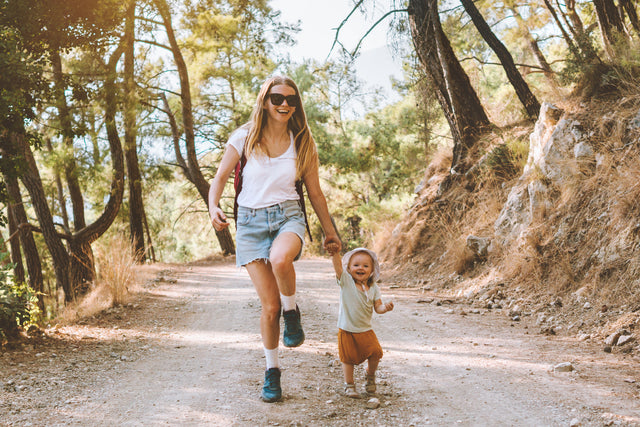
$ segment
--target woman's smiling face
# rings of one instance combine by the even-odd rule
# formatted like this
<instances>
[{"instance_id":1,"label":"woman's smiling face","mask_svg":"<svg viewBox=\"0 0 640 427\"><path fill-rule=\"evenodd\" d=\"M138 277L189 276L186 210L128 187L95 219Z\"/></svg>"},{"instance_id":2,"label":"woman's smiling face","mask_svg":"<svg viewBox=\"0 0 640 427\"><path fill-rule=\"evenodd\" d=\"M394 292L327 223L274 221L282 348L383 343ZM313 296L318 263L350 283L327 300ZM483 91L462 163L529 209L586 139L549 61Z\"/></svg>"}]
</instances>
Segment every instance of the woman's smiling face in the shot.
<instances>
[{"instance_id":1,"label":"woman's smiling face","mask_svg":"<svg viewBox=\"0 0 640 427\"><path fill-rule=\"evenodd\" d=\"M290 86L283 84L279 84L271 87L269 94L265 97L264 108L268 115L268 117L279 122L287 122L296 110L296 106L289 104L286 99L279 105L273 105L270 95L273 94L278 94L286 97L289 96L297 96L295 89Z\"/></svg>"}]
</instances>

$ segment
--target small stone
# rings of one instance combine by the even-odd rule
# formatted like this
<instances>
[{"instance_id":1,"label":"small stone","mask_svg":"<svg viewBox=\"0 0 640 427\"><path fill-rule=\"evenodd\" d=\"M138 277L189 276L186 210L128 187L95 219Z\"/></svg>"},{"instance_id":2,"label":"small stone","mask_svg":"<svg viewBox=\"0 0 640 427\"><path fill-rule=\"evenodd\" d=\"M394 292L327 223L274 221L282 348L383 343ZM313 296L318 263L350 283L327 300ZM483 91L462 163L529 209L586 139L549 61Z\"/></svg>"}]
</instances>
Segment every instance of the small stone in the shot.
<instances>
[{"instance_id":1,"label":"small stone","mask_svg":"<svg viewBox=\"0 0 640 427\"><path fill-rule=\"evenodd\" d=\"M585 302L584 306L583 304L583 309L587 310L592 308L592 306L589 302Z\"/></svg>"},{"instance_id":2,"label":"small stone","mask_svg":"<svg viewBox=\"0 0 640 427\"><path fill-rule=\"evenodd\" d=\"M581 422L577 418L573 418L570 422L569 426L572 427L577 427L581 426Z\"/></svg>"},{"instance_id":3,"label":"small stone","mask_svg":"<svg viewBox=\"0 0 640 427\"><path fill-rule=\"evenodd\" d=\"M591 338L590 334L581 334L577 336L577 339L580 341L585 341L590 339Z\"/></svg>"},{"instance_id":4,"label":"small stone","mask_svg":"<svg viewBox=\"0 0 640 427\"><path fill-rule=\"evenodd\" d=\"M603 350L606 353L611 353L612 351L612 347L610 346L605 346Z\"/></svg>"},{"instance_id":5,"label":"small stone","mask_svg":"<svg viewBox=\"0 0 640 427\"><path fill-rule=\"evenodd\" d=\"M617 346L621 346L627 343L634 341L634 337L631 335L623 335L619 337L616 343Z\"/></svg>"},{"instance_id":6,"label":"small stone","mask_svg":"<svg viewBox=\"0 0 640 427\"><path fill-rule=\"evenodd\" d=\"M367 401L366 406L369 409L377 409L379 406L380 408L380 402L378 398L373 397Z\"/></svg>"},{"instance_id":7,"label":"small stone","mask_svg":"<svg viewBox=\"0 0 640 427\"><path fill-rule=\"evenodd\" d=\"M574 368L571 362L564 362L554 366L553 370L556 372L570 372L574 370Z\"/></svg>"},{"instance_id":8,"label":"small stone","mask_svg":"<svg viewBox=\"0 0 640 427\"><path fill-rule=\"evenodd\" d=\"M606 344L604 345L611 346L616 345L617 342L619 337L621 336L620 332L615 332L607 337L604 342Z\"/></svg>"}]
</instances>

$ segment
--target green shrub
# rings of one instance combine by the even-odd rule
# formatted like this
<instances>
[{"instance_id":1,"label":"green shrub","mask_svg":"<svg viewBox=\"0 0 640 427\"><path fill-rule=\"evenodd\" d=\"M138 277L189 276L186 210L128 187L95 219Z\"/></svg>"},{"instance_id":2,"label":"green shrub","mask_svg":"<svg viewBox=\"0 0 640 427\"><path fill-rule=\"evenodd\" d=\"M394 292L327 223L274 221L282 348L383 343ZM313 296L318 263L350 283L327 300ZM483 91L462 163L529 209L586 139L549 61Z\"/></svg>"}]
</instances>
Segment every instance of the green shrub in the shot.
<instances>
[{"instance_id":1,"label":"green shrub","mask_svg":"<svg viewBox=\"0 0 640 427\"><path fill-rule=\"evenodd\" d=\"M2 261L7 257L7 253L0 253L0 343L17 335L21 327L27 326L33 323L37 316L39 311L37 304L37 294L28 285L23 283L17 284L13 283L11 275L12 264L2 264Z\"/></svg>"}]
</instances>

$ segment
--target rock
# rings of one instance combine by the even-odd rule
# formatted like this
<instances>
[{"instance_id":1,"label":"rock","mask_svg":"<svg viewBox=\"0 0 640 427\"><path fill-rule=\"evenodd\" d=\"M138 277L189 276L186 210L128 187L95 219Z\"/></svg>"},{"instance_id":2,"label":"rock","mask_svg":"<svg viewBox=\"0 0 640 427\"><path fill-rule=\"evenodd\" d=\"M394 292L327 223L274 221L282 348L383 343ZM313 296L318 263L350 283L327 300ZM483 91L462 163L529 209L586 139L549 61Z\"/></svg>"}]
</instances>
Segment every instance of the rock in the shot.
<instances>
[{"instance_id":1,"label":"rock","mask_svg":"<svg viewBox=\"0 0 640 427\"><path fill-rule=\"evenodd\" d=\"M634 341L634 339L633 335L621 335L618 339L615 345L620 346Z\"/></svg>"},{"instance_id":2,"label":"rock","mask_svg":"<svg viewBox=\"0 0 640 427\"><path fill-rule=\"evenodd\" d=\"M569 426L572 427L580 427L582 425L580 421L576 418L574 418L570 421Z\"/></svg>"},{"instance_id":3,"label":"rock","mask_svg":"<svg viewBox=\"0 0 640 427\"><path fill-rule=\"evenodd\" d=\"M578 340L581 341L585 341L590 339L591 338L590 334L579 334L577 337Z\"/></svg>"},{"instance_id":4,"label":"rock","mask_svg":"<svg viewBox=\"0 0 640 427\"><path fill-rule=\"evenodd\" d=\"M466 245L468 249L470 249L476 258L481 259L487 257L489 244L491 243L489 239L478 237L473 235L469 235L466 239Z\"/></svg>"},{"instance_id":5,"label":"rock","mask_svg":"<svg viewBox=\"0 0 640 427\"><path fill-rule=\"evenodd\" d=\"M583 309L587 310L592 308L592 306L589 302L585 302L584 306L583 304Z\"/></svg>"},{"instance_id":6,"label":"rock","mask_svg":"<svg viewBox=\"0 0 640 427\"><path fill-rule=\"evenodd\" d=\"M380 402L378 398L373 397L367 401L366 406L369 409L376 409L380 407Z\"/></svg>"},{"instance_id":7,"label":"rock","mask_svg":"<svg viewBox=\"0 0 640 427\"><path fill-rule=\"evenodd\" d=\"M574 370L574 368L571 362L564 362L554 366L553 370L556 372L570 372Z\"/></svg>"},{"instance_id":8,"label":"rock","mask_svg":"<svg viewBox=\"0 0 640 427\"><path fill-rule=\"evenodd\" d=\"M585 165L591 170L597 161L593 148L588 142L589 136L583 132L581 124L572 118L564 117L564 111L549 103L543 103L538 119L530 136L528 158L521 177L511 190L506 202L494 224L494 232L498 243L504 247L512 243L526 244L526 231L532 222L544 218L553 207L555 195L552 188L560 186L580 173L584 173ZM559 233L558 239L565 240L565 233Z\"/></svg>"},{"instance_id":9,"label":"rock","mask_svg":"<svg viewBox=\"0 0 640 427\"><path fill-rule=\"evenodd\" d=\"M604 343L608 346L615 346L621 334L619 331L616 332L610 335L605 339Z\"/></svg>"},{"instance_id":10,"label":"rock","mask_svg":"<svg viewBox=\"0 0 640 427\"><path fill-rule=\"evenodd\" d=\"M605 346L603 349L604 352L607 353L611 353L612 351L612 347L610 346Z\"/></svg>"}]
</instances>

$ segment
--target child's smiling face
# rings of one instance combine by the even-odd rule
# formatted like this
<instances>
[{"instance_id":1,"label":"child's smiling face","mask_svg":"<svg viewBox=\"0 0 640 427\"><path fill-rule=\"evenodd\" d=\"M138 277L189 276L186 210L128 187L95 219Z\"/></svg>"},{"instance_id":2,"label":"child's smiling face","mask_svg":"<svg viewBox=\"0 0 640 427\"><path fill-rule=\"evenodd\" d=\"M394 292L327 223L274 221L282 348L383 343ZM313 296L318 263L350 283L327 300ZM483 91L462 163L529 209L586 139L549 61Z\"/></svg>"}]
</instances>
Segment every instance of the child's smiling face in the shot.
<instances>
[{"instance_id":1,"label":"child's smiling face","mask_svg":"<svg viewBox=\"0 0 640 427\"><path fill-rule=\"evenodd\" d=\"M371 276L373 272L374 267L372 258L365 252L358 252L350 258L348 266L348 272L354 279L358 283L365 283Z\"/></svg>"}]
</instances>

